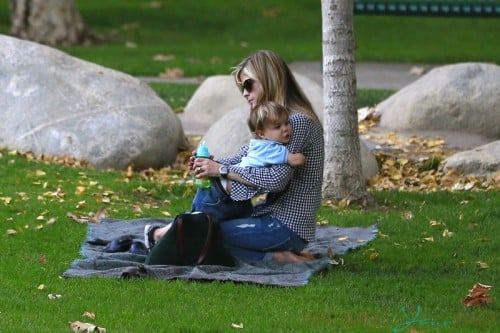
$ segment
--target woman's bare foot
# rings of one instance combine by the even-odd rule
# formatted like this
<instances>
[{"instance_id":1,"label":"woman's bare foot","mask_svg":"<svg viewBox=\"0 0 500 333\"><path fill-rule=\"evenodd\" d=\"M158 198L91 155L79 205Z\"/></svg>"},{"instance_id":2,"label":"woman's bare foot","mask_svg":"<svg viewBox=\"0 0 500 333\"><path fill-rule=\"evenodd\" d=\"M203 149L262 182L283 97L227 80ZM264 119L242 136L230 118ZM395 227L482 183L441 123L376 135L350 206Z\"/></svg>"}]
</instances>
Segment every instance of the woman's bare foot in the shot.
<instances>
[{"instance_id":1,"label":"woman's bare foot","mask_svg":"<svg viewBox=\"0 0 500 333\"><path fill-rule=\"evenodd\" d=\"M306 258L308 260L314 260L316 259L313 253L310 252L305 250L300 253L300 256Z\"/></svg>"},{"instance_id":2,"label":"woman's bare foot","mask_svg":"<svg viewBox=\"0 0 500 333\"><path fill-rule=\"evenodd\" d=\"M296 254L294 252L290 251L278 251L273 253L273 260L280 263L297 263L306 262L311 260L314 258L309 258L305 256Z\"/></svg>"}]
</instances>

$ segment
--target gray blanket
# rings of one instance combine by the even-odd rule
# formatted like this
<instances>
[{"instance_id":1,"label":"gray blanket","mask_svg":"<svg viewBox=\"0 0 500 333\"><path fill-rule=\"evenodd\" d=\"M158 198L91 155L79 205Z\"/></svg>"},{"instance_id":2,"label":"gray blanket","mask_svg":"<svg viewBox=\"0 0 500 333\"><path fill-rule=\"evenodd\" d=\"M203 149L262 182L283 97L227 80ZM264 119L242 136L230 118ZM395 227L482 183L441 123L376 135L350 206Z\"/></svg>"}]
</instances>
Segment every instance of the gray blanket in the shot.
<instances>
[{"instance_id":1,"label":"gray blanket","mask_svg":"<svg viewBox=\"0 0 500 333\"><path fill-rule=\"evenodd\" d=\"M71 266L62 276L69 277L97 277L120 278L129 277L128 272L134 271L139 273L139 277L149 277L167 280L176 279L214 281L212 280L252 283L264 285L287 286L302 286L307 284L311 276L320 272L330 270L336 264L326 255L329 247L335 255L343 255L348 251L364 245L375 238L378 232L376 224L365 228L342 228L333 226L321 227L317 229L317 239L308 245L308 250L316 254L319 258L306 263L291 264L259 263L239 261L235 267L230 267L207 265L188 267L156 265L144 265L145 256L127 252L109 253L103 252L104 245L92 245L87 242L98 239L105 240L111 240L124 235L132 235L134 239L143 241L143 232L145 224L163 225L172 221L168 219L150 218L125 220L103 219L100 224L89 224L87 236L81 247L82 258L74 261Z\"/></svg>"}]
</instances>

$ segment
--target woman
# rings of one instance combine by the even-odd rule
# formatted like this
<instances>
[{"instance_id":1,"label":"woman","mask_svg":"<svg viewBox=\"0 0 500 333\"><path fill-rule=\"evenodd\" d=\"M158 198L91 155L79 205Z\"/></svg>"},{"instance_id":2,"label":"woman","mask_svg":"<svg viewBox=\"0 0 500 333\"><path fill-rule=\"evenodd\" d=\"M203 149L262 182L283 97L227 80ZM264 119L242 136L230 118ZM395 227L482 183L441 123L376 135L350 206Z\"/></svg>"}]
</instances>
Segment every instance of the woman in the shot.
<instances>
[{"instance_id":1,"label":"woman","mask_svg":"<svg viewBox=\"0 0 500 333\"><path fill-rule=\"evenodd\" d=\"M287 64L275 52L264 50L255 53L243 60L233 71L234 78L244 97L250 105L251 111L264 102L273 101L286 107L291 113L289 120L292 127L293 135L287 147L290 151L304 154L306 160L303 167L293 168L287 164L274 165L267 168L246 168L237 165L246 153L248 146L244 146L235 156L216 160L204 159L193 159L188 167L194 172L196 177L222 177L230 181L230 198L237 201L247 200L259 194L266 193L266 198L264 202L254 207L252 216L224 221L220 224L225 246L229 253L237 258L256 261L271 260L278 262L301 262L311 259L303 251L309 241L314 240L316 227L315 217L321 203L321 196L324 156L324 146L322 126L310 103L297 82ZM166 228L155 230L151 236L157 240L166 232Z\"/></svg>"}]
</instances>

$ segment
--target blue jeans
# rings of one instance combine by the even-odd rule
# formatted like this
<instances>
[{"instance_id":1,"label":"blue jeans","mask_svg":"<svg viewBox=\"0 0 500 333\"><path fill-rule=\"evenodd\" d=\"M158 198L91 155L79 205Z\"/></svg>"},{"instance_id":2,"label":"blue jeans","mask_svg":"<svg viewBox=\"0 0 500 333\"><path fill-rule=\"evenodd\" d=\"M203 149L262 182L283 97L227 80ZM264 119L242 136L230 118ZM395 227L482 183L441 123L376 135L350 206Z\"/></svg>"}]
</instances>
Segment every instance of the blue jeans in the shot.
<instances>
[{"instance_id":1,"label":"blue jeans","mask_svg":"<svg viewBox=\"0 0 500 333\"><path fill-rule=\"evenodd\" d=\"M261 261L269 258L265 255L271 256L272 252L289 250L298 253L306 247L307 243L303 240L294 232L278 220L269 216L260 216L256 217L249 217L230 220L220 223L221 230L225 247L232 256L240 259L256 261Z\"/></svg>"},{"instance_id":2,"label":"blue jeans","mask_svg":"<svg viewBox=\"0 0 500 333\"><path fill-rule=\"evenodd\" d=\"M212 178L210 188L206 189L198 189L192 204L192 212L197 211L201 211L209 214L216 220L220 221L251 216L253 208L250 200L242 201L235 201L231 199L225 191L224 191L220 182L217 178Z\"/></svg>"}]
</instances>

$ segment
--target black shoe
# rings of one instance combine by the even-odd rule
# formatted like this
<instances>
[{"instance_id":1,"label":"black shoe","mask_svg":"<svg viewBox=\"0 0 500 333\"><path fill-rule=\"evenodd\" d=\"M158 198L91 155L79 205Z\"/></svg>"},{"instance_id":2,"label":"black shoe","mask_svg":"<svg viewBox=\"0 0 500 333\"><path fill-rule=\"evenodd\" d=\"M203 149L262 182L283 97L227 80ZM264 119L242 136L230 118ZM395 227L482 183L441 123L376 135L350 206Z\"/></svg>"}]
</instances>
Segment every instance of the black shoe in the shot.
<instances>
[{"instance_id":1,"label":"black shoe","mask_svg":"<svg viewBox=\"0 0 500 333\"><path fill-rule=\"evenodd\" d=\"M104 246L109 244L110 242L111 241L101 239L99 238L95 238L97 239L89 240L86 242L91 245Z\"/></svg>"},{"instance_id":2,"label":"black shoe","mask_svg":"<svg viewBox=\"0 0 500 333\"><path fill-rule=\"evenodd\" d=\"M148 250L143 242L137 241L133 241L128 252L140 255L146 255L148 252Z\"/></svg>"},{"instance_id":3,"label":"black shoe","mask_svg":"<svg viewBox=\"0 0 500 333\"><path fill-rule=\"evenodd\" d=\"M120 252L125 252L129 250L132 244L133 240L132 236L128 235L125 235L113 240L109 243L106 246L103 250L103 252L111 253Z\"/></svg>"}]
</instances>

